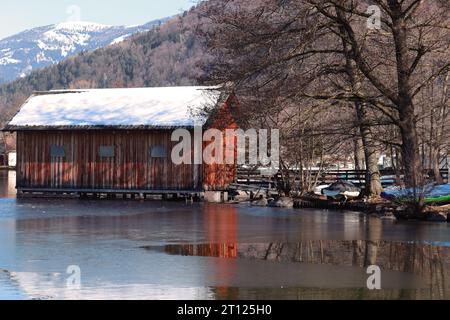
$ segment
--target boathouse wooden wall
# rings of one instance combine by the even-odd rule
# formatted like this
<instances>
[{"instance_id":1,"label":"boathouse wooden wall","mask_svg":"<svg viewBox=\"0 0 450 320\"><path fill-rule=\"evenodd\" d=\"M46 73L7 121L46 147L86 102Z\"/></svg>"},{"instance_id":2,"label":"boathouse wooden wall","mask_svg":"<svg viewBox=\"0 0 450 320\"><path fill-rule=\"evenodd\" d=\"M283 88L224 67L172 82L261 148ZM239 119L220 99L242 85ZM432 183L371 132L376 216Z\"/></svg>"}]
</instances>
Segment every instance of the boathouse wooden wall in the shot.
<instances>
[{"instance_id":1,"label":"boathouse wooden wall","mask_svg":"<svg viewBox=\"0 0 450 320\"><path fill-rule=\"evenodd\" d=\"M33 188L40 189L83 189L146 190L202 190L202 170L201 165L191 165L187 164L175 165L171 160L171 150L176 143L171 141L171 130L132 130L128 131L120 130L82 130L77 131L19 131L17 135L17 189ZM102 158L99 151L101 146L114 146L115 152L114 157L108 158ZM154 146L163 146L165 150L165 158L152 158L149 149ZM64 147L65 157L51 157L51 145Z\"/></svg>"},{"instance_id":2,"label":"boathouse wooden wall","mask_svg":"<svg viewBox=\"0 0 450 320\"><path fill-rule=\"evenodd\" d=\"M231 183L237 180L237 164L204 164L200 165L188 164L175 165L171 159L171 150L178 142L171 142L172 130L155 130L69 129L61 129L17 130L17 189L42 189L109 190L127 191L140 190L172 190L177 191L226 190ZM229 106L237 104L232 96L220 107L215 115L210 118L205 129L214 128L221 130L225 141L225 129L238 129ZM114 157L100 157L100 146L114 146ZM153 158L150 153L151 147L162 146L165 150L165 156L161 158ZM51 157L51 146L64 146L65 157ZM237 157L236 145L230 150L226 145L223 153L232 152ZM204 143L204 148L209 143Z\"/></svg>"},{"instance_id":3,"label":"boathouse wooden wall","mask_svg":"<svg viewBox=\"0 0 450 320\"><path fill-rule=\"evenodd\" d=\"M171 159L171 151L176 142L171 141L172 130L112 131L107 130L45 131L18 131L17 136L17 189L26 189L123 190L175 190L179 191L226 190L231 182L235 182L237 173L236 165L222 164L203 165L187 164L175 165ZM151 147L162 146L165 151L165 158L151 158ZM101 158L100 153L100 146L114 147L114 157ZM61 157L52 157L51 152L52 146L59 146L64 148L65 155Z\"/></svg>"},{"instance_id":4,"label":"boathouse wooden wall","mask_svg":"<svg viewBox=\"0 0 450 320\"><path fill-rule=\"evenodd\" d=\"M204 190L226 190L230 184L237 181L237 166L236 162L237 156L237 138L235 138L232 146L226 146L226 130L231 129L235 130L239 128L237 123L233 116L237 112L236 107L238 103L234 96L231 96L217 112L215 115L213 115L207 123L206 129L210 128L219 129L222 133L222 138L224 142L223 149L223 154L226 159L227 154L231 153L235 163L231 164L224 163L222 164L203 164L203 186ZM210 143L206 142L203 144L204 148ZM233 112L230 110L233 105Z\"/></svg>"}]
</instances>

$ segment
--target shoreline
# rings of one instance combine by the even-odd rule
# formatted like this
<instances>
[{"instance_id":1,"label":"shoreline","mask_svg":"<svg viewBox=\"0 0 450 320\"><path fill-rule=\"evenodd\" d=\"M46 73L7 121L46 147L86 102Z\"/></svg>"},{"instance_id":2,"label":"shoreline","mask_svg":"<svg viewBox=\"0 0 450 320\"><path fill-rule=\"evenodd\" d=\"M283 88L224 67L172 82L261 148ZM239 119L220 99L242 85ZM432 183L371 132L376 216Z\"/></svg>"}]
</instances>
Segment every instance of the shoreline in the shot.
<instances>
[{"instance_id":1,"label":"shoreline","mask_svg":"<svg viewBox=\"0 0 450 320\"><path fill-rule=\"evenodd\" d=\"M285 208L306 209L323 209L341 211L357 211L369 215L373 215L384 219L401 220L431 221L432 222L450 222L450 204L439 206L425 206L424 211L419 214L409 211L407 207L400 204L398 204L382 199L378 199L370 201L358 200L351 200L344 202L329 200L319 196L309 194L298 197L283 197L277 200L269 201L264 198L249 200L249 203L254 206L265 206ZM286 206L278 204L279 202L287 204Z\"/></svg>"},{"instance_id":2,"label":"shoreline","mask_svg":"<svg viewBox=\"0 0 450 320\"><path fill-rule=\"evenodd\" d=\"M392 218L398 220L413 220L422 221L445 222L450 222L450 204L439 206L429 206L427 205L422 213L415 213L408 211L407 207L386 200L380 199L373 201L354 200L344 203L311 197L302 197L299 199L294 201L294 207L299 208L317 208L339 210L349 210L356 211L368 214L373 214L383 218Z\"/></svg>"}]
</instances>

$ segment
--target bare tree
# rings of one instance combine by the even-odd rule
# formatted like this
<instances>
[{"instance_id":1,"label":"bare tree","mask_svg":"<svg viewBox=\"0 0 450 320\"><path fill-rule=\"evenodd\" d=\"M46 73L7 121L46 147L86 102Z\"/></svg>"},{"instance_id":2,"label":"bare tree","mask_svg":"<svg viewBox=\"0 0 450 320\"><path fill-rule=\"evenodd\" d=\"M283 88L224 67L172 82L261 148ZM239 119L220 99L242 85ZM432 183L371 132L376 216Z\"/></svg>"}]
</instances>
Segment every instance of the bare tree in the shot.
<instances>
[{"instance_id":1,"label":"bare tree","mask_svg":"<svg viewBox=\"0 0 450 320\"><path fill-rule=\"evenodd\" d=\"M422 186L424 181L419 149L419 140L416 127L417 117L415 105L417 95L433 81L438 77L448 71L450 64L448 43L450 35L448 31L449 19L448 5L415 0L408 1L390 0L381 0L373 1L380 9L382 13L381 17L382 29L369 34L362 32L357 28L362 18L368 18L367 4L353 1L329 0L331 1L310 1L321 15L337 24L343 32L345 41L350 48L351 58L355 66L375 91L378 96L367 96L362 100L378 109L390 118L399 129L401 140L401 151L403 164L406 171L406 184L413 187ZM420 67L425 64L429 66L426 70ZM430 66L430 59L435 63Z\"/></svg>"},{"instance_id":2,"label":"bare tree","mask_svg":"<svg viewBox=\"0 0 450 320\"><path fill-rule=\"evenodd\" d=\"M269 115L282 113L290 105L295 105L298 113L306 113L310 108L312 99L323 108L314 110L319 114L340 115L342 120L324 127L325 122L320 120L319 129L311 135L331 136L355 139L355 132L361 137L367 170L368 193L376 195L381 191L378 163L378 154L383 148L401 151L395 160L400 160L405 173L405 184L410 187L424 186L423 168L419 148L420 141L417 130L418 114L419 95L449 71L449 3L438 1L432 3L416 0L378 0L374 1L320 0L286 1L260 0L250 3L237 0L213 0L202 12L209 20L208 26L199 30L215 60L208 66L209 82L232 82L234 90L259 101L273 101L272 96L282 97L284 105L267 103L262 107L248 107L248 116L265 118ZM380 11L380 29L367 28L367 22L371 15L367 10L370 4L375 4ZM442 121L442 108L432 113ZM352 104L355 121L350 120L349 109ZM444 140L433 138L439 146ZM442 105L447 105L448 100L443 100Z\"/></svg>"}]
</instances>

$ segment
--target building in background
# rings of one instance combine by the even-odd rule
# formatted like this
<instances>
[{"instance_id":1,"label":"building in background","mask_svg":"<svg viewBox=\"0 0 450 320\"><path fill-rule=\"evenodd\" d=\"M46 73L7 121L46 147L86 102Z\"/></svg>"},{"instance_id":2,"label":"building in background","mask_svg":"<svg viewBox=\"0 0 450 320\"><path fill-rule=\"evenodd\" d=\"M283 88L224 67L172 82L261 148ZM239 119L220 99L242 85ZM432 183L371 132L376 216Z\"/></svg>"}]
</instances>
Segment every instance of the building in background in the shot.
<instances>
[{"instance_id":1,"label":"building in background","mask_svg":"<svg viewBox=\"0 0 450 320\"><path fill-rule=\"evenodd\" d=\"M7 157L5 145L3 143L1 144L0 145L0 167L8 166L7 165Z\"/></svg>"},{"instance_id":2,"label":"building in background","mask_svg":"<svg viewBox=\"0 0 450 320\"><path fill-rule=\"evenodd\" d=\"M15 150L13 151L8 151L7 156L7 163L8 167L13 168L17 167L16 166L17 155Z\"/></svg>"}]
</instances>

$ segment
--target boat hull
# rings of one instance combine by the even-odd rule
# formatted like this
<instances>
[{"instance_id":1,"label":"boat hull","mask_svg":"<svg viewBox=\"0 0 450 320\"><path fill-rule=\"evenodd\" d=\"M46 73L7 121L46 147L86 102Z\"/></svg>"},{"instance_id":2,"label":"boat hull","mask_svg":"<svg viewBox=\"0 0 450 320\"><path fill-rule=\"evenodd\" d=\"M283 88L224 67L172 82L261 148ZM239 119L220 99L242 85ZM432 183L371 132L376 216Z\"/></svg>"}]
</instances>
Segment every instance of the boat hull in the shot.
<instances>
[{"instance_id":1,"label":"boat hull","mask_svg":"<svg viewBox=\"0 0 450 320\"><path fill-rule=\"evenodd\" d=\"M314 194L319 196L323 195L323 190L326 188L330 187L330 185L321 185L314 188Z\"/></svg>"},{"instance_id":2,"label":"boat hull","mask_svg":"<svg viewBox=\"0 0 450 320\"><path fill-rule=\"evenodd\" d=\"M360 193L359 191L342 191L344 192L337 190L328 190L324 189L323 192L324 196L325 194L326 196L334 199L344 197L348 199L353 199L359 197Z\"/></svg>"}]
</instances>

